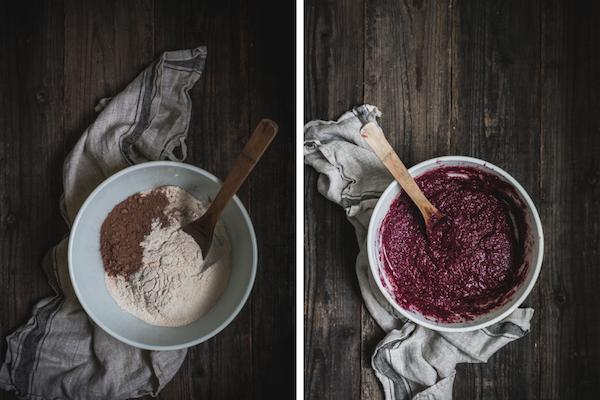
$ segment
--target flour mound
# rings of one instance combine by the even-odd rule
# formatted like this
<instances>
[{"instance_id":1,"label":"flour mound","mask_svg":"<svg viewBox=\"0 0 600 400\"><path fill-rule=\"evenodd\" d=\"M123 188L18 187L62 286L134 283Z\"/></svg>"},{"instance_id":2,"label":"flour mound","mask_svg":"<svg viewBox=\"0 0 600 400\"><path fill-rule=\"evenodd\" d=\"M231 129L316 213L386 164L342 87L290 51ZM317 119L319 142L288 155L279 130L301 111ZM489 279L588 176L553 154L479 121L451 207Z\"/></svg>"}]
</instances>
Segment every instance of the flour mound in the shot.
<instances>
[{"instance_id":1,"label":"flour mound","mask_svg":"<svg viewBox=\"0 0 600 400\"><path fill-rule=\"evenodd\" d=\"M138 272L127 277L122 275L111 276L106 272L105 279L109 292L121 308L151 325L175 327L186 325L196 320L206 313L218 300L227 286L230 274L230 243L222 222L217 224L211 249L205 261L199 247L192 237L179 229L204 213L206 209L204 205L190 194L175 186L164 186L156 189L140 192L141 197L149 195L154 191L160 191L170 200L163 213L169 217L170 225L164 226L159 219L153 220L151 231L140 244L143 249L142 265Z\"/></svg>"}]
</instances>

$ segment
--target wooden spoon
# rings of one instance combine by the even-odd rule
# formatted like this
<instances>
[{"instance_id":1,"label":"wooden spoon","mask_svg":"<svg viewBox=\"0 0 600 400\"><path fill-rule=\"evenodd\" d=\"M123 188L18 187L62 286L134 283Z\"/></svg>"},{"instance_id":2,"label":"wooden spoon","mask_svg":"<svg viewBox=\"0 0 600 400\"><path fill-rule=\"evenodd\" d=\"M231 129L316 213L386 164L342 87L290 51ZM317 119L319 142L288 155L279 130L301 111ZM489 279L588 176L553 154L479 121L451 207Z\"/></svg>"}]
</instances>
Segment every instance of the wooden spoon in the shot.
<instances>
[{"instance_id":1,"label":"wooden spoon","mask_svg":"<svg viewBox=\"0 0 600 400\"><path fill-rule=\"evenodd\" d=\"M377 156L384 164L405 191L417 206L424 217L426 227L429 231L446 216L430 203L420 189L379 128L375 123L370 122L361 127L361 135L365 140Z\"/></svg>"},{"instance_id":2,"label":"wooden spoon","mask_svg":"<svg viewBox=\"0 0 600 400\"><path fill-rule=\"evenodd\" d=\"M214 200L206 212L200 217L182 228L182 230L192 236L199 245L203 256L205 259L210 249L215 227L222 212L256 164L277 133L278 127L276 123L268 119L263 119L259 124L250 138L226 179Z\"/></svg>"}]
</instances>

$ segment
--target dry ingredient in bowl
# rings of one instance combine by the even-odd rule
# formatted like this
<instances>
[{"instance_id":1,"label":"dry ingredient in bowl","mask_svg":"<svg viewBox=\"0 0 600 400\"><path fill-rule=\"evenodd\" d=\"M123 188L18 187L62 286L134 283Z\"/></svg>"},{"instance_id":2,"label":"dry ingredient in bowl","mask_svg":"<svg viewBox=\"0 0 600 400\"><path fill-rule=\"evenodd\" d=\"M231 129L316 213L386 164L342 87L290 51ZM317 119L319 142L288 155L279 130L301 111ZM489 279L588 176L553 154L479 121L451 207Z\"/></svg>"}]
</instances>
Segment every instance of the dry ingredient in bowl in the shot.
<instances>
[{"instance_id":1,"label":"dry ingredient in bowl","mask_svg":"<svg viewBox=\"0 0 600 400\"><path fill-rule=\"evenodd\" d=\"M163 186L158 188L137 193L117 205L109 214L101 228L100 247L105 269L105 281L111 295L122 309L152 325L173 327L186 325L198 319L213 306L225 290L230 274L230 249L229 240L221 221L217 225L211 250L205 261L202 256L201 250L193 238L179 229L206 212L204 205L189 193L175 186Z\"/></svg>"},{"instance_id":2,"label":"dry ingredient in bowl","mask_svg":"<svg viewBox=\"0 0 600 400\"><path fill-rule=\"evenodd\" d=\"M433 169L415 179L424 194L438 209L449 217L427 232L421 214L404 191L395 199L382 223L379 234L381 268L380 275L387 284L388 292L400 306L407 310L420 313L426 317L441 323L453 323L469 321L501 307L513 297L518 287L523 283L528 270L526 259L528 231L526 222L525 208L513 187L495 176L478 168L462 166L447 166Z\"/></svg>"}]
</instances>

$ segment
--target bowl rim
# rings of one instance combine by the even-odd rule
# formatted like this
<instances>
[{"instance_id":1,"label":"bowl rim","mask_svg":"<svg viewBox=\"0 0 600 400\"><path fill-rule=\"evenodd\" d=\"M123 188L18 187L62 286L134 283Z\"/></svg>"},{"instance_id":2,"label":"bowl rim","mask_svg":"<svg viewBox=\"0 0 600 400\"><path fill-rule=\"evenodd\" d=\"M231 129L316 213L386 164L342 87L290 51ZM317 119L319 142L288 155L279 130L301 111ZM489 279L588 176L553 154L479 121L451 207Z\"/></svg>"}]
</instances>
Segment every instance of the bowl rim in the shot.
<instances>
[{"instance_id":1,"label":"bowl rim","mask_svg":"<svg viewBox=\"0 0 600 400\"><path fill-rule=\"evenodd\" d=\"M396 179L387 187L378 200L370 219L367 234L367 249L370 271L381 293L392 307L408 319L420 325L433 330L445 332L464 332L478 330L494 324L504 319L519 307L527 298L537 281L541 268L544 251L544 236L541 221L536 207L528 194L518 181L505 171L492 163L476 158L464 156L444 156L425 160L409 168L408 172L413 176L413 172L422 168L437 165L442 166L444 162L467 162L476 164L496 172L513 185L526 202L531 211L535 225L539 233L538 244L538 258L532 274L532 278L521 295L512 305L499 315L489 320L469 326L455 327L432 323L415 318L411 313L398 305L383 286L379 277L379 269L375 246L379 226L375 226L375 216L381 213L383 206L381 200L393 191L402 190Z\"/></svg>"},{"instance_id":2,"label":"bowl rim","mask_svg":"<svg viewBox=\"0 0 600 400\"><path fill-rule=\"evenodd\" d=\"M80 223L83 215L91 202L100 191L118 178L135 170L154 167L170 167L181 168L193 171L222 186L223 182L212 174L196 166L182 162L172 161L149 161L126 167L107 178L90 193L78 211L69 233L67 256L69 275L73 289L79 302L86 313L100 328L118 340L135 347L147 350L162 351L183 349L197 345L217 335L234 320L247 302L256 278L258 259L258 246L253 224L247 211L238 196L234 195L231 201L236 203L249 229L251 244L253 250L251 276L241 300L234 310L227 319L209 333L191 341L175 345L153 345L134 341L125 337L111 329L96 316L83 298L81 290L78 286L74 274L72 238L75 234Z\"/></svg>"}]
</instances>

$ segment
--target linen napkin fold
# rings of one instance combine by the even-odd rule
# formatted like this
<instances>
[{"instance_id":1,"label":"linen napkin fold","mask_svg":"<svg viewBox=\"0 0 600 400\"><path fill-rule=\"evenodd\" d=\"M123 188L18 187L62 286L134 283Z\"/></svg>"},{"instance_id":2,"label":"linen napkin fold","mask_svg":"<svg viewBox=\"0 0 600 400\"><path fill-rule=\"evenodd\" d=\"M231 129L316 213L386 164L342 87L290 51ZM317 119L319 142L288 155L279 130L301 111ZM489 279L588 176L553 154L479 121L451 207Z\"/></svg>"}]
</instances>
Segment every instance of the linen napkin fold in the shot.
<instances>
[{"instance_id":1,"label":"linen napkin fold","mask_svg":"<svg viewBox=\"0 0 600 400\"><path fill-rule=\"evenodd\" d=\"M319 171L317 186L320 193L345 209L348 219L354 226L360 250L356 263L356 272L362 297L368 310L387 335L377 346L372 359L372 366L383 387L386 400L428 399L451 399L456 364L464 362L477 363L486 362L491 355L508 343L525 335L529 330L533 309L521 308L514 311L509 317L498 323L480 330L462 333L437 332L408 321L391 306L380 292L370 271L367 255L366 237L370 217L379 197L394 179L361 136L360 129L367 122L375 122L382 115L376 106L365 104L346 112L336 121L311 120L304 127L304 162Z\"/></svg>"},{"instance_id":2,"label":"linen napkin fold","mask_svg":"<svg viewBox=\"0 0 600 400\"><path fill-rule=\"evenodd\" d=\"M0 370L0 388L14 391L19 399L122 399L140 397L148 394L156 396L178 371L187 353L187 349L163 352L142 350L126 344L110 336L89 319L77 299L70 281L67 260L68 237L50 251L43 260L43 268L56 295L42 300L35 305L31 319L8 337L6 359ZM87 196L104 180L125 167L142 162L168 159L181 162L173 153L174 147L181 147L182 159L186 156L185 141L188 131L192 104L188 92L201 75L206 59L206 47L202 46L188 50L167 52L149 66L116 97L102 100L96 110L103 110L92 125L86 130L65 161L63 169L64 194L61 198L61 211L70 227Z\"/></svg>"}]
</instances>

